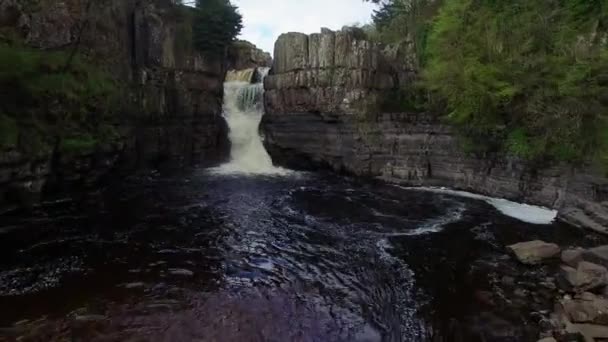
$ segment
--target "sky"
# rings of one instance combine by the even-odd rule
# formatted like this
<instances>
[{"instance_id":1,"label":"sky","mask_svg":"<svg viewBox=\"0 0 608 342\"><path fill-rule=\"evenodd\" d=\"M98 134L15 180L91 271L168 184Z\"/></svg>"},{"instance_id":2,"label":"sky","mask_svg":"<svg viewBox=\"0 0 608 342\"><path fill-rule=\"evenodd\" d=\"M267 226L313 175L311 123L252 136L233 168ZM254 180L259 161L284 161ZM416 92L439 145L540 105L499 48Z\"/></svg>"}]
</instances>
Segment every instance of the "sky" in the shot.
<instances>
[{"instance_id":1,"label":"sky","mask_svg":"<svg viewBox=\"0 0 608 342\"><path fill-rule=\"evenodd\" d=\"M361 0L232 0L233 4L237 6L243 17L244 27L239 38L250 41L262 49L273 54L274 42L281 33L294 32L311 33L320 32L320 27L326 27L334 30L338 30L345 25L352 25L356 23L364 24L370 21L374 6Z\"/></svg>"}]
</instances>

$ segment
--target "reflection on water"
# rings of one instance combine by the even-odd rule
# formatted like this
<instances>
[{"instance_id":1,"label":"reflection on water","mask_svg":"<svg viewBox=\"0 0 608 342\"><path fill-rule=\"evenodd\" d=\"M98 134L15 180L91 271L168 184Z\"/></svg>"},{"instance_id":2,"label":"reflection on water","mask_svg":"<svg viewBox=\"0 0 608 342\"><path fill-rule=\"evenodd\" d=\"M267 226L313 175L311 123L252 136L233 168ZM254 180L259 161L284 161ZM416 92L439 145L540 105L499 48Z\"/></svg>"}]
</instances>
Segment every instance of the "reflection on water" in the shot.
<instances>
[{"instance_id":1,"label":"reflection on water","mask_svg":"<svg viewBox=\"0 0 608 342\"><path fill-rule=\"evenodd\" d=\"M551 294L511 306L487 299L487 292L509 298L512 288L499 285L505 275L523 283L546 270L521 268L506 255L504 245L535 238L567 244L589 244L595 237L558 223L544 226L528 224L505 216L483 201L430 192L422 192L316 174L295 174L285 177L252 177L213 175L203 170L186 175L132 179L81 199L46 203L33 214L9 214L0 219L0 328L0 335L10 340L24 335L43 341L69 337L84 340L122 341L131 338L164 341L489 341L525 341L535 337L537 319L530 313L551 308Z\"/></svg>"}]
</instances>

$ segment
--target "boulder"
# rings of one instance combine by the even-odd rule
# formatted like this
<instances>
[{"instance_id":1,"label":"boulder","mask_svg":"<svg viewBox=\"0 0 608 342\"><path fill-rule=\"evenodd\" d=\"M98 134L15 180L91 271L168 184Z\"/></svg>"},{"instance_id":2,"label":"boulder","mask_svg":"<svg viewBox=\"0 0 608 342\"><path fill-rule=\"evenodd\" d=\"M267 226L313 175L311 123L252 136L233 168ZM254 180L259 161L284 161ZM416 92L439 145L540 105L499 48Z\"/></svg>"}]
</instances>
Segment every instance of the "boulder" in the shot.
<instances>
[{"instance_id":1,"label":"boulder","mask_svg":"<svg viewBox=\"0 0 608 342\"><path fill-rule=\"evenodd\" d=\"M561 249L555 244L537 240L534 241L522 242L506 247L511 251L512 251L520 262L530 265L537 264L547 259L552 258L558 255Z\"/></svg>"},{"instance_id":2,"label":"boulder","mask_svg":"<svg viewBox=\"0 0 608 342\"><path fill-rule=\"evenodd\" d=\"M567 290L572 290L578 292L596 289L604 287L607 285L608 270L603 266L584 261L581 261L576 269L566 265L562 265L560 268L560 284Z\"/></svg>"},{"instance_id":3,"label":"boulder","mask_svg":"<svg viewBox=\"0 0 608 342\"><path fill-rule=\"evenodd\" d=\"M575 289L578 283L577 278L577 271L575 268L565 265L561 265L559 272L558 283L560 286L562 288L569 291Z\"/></svg>"},{"instance_id":4,"label":"boulder","mask_svg":"<svg viewBox=\"0 0 608 342\"><path fill-rule=\"evenodd\" d=\"M551 337L547 337L537 341L538 342L557 342L555 338Z\"/></svg>"},{"instance_id":5,"label":"boulder","mask_svg":"<svg viewBox=\"0 0 608 342\"><path fill-rule=\"evenodd\" d=\"M585 250L581 248L577 248L575 249L568 249L563 251L561 255L561 261L565 264L569 266L574 268L578 267L578 263L582 261L583 259L583 254Z\"/></svg>"},{"instance_id":6,"label":"boulder","mask_svg":"<svg viewBox=\"0 0 608 342\"><path fill-rule=\"evenodd\" d=\"M560 302L564 312L572 323L590 323L608 325L608 299L596 296L593 294L587 292L574 299L565 299Z\"/></svg>"},{"instance_id":7,"label":"boulder","mask_svg":"<svg viewBox=\"0 0 608 342\"><path fill-rule=\"evenodd\" d=\"M607 284L606 279L607 281L608 270L603 266L588 262L584 261L579 263L577 270L577 277L580 285L578 286L588 289L593 289L606 286Z\"/></svg>"},{"instance_id":8,"label":"boulder","mask_svg":"<svg viewBox=\"0 0 608 342\"><path fill-rule=\"evenodd\" d=\"M608 244L603 246L596 247L588 250L583 253L583 259L594 263L599 264L605 267L608 267Z\"/></svg>"},{"instance_id":9,"label":"boulder","mask_svg":"<svg viewBox=\"0 0 608 342\"><path fill-rule=\"evenodd\" d=\"M596 342L596 339L608 339L608 328L607 326L591 324L572 324L568 329L568 333L575 333L579 334L583 336L585 342Z\"/></svg>"}]
</instances>

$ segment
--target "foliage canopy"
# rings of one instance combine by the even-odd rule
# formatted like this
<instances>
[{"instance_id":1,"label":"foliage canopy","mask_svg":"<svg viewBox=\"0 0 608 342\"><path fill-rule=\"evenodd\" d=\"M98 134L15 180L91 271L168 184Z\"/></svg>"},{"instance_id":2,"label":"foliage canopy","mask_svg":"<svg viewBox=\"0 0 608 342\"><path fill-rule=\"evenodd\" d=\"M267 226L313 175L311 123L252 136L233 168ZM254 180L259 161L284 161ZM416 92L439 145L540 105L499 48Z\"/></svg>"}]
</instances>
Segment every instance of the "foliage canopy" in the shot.
<instances>
[{"instance_id":1,"label":"foliage canopy","mask_svg":"<svg viewBox=\"0 0 608 342\"><path fill-rule=\"evenodd\" d=\"M94 132L104 117L118 107L118 94L116 84L108 75L79 56L75 57L66 69L66 62L69 58L68 53L43 51L14 44L0 44L0 93L3 98L11 100L0 102L0 133L3 137L0 141L0 148L18 148L24 152L34 154L43 153L51 148L56 141L75 134Z\"/></svg>"},{"instance_id":2,"label":"foliage canopy","mask_svg":"<svg viewBox=\"0 0 608 342\"><path fill-rule=\"evenodd\" d=\"M445 105L448 120L459 128L465 140L479 152L501 151L532 160L547 159L574 162L586 160L606 160L608 152L608 0L389 0L382 3L374 18L380 37L387 43L401 43L407 40L414 41L420 64L421 83L434 98Z\"/></svg>"},{"instance_id":3,"label":"foliage canopy","mask_svg":"<svg viewBox=\"0 0 608 342\"><path fill-rule=\"evenodd\" d=\"M226 49L235 39L242 29L242 17L238 12L236 7L231 4L229 0L196 0L195 5L196 10L194 14L192 30L194 47L198 50L209 55L216 56L223 56Z\"/></svg>"}]
</instances>

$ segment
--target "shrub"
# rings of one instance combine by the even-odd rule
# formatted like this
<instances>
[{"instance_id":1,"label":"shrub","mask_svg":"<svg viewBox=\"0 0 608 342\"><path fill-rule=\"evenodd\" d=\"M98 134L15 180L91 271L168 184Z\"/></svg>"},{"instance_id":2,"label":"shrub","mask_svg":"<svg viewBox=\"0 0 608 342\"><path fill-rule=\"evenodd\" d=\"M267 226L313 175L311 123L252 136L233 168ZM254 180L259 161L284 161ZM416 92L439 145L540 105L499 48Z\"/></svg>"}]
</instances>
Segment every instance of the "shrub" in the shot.
<instances>
[{"instance_id":1,"label":"shrub","mask_svg":"<svg viewBox=\"0 0 608 342\"><path fill-rule=\"evenodd\" d=\"M19 149L26 153L37 154L47 150L58 139L66 135L76 132L94 131L103 118L118 109L117 90L115 83L109 75L78 55L68 66L68 53L43 51L26 47L17 44L9 45L0 45L0 92L6 100L0 102L0 112L22 114L10 117L21 130L23 137L18 145ZM6 139L13 143L17 140L11 136ZM3 128L8 121L4 120Z\"/></svg>"},{"instance_id":2,"label":"shrub","mask_svg":"<svg viewBox=\"0 0 608 342\"><path fill-rule=\"evenodd\" d=\"M573 162L608 159L608 3L604 0L517 0L507 1L485 0L391 0L387 1L369 0L383 4L373 18L380 37L386 44L410 40L415 44L423 85L431 95L425 98L444 105L448 120L458 128L467 145L479 152L503 151L526 159L548 159ZM397 98L404 109L412 108L411 103Z\"/></svg>"},{"instance_id":3,"label":"shrub","mask_svg":"<svg viewBox=\"0 0 608 342\"><path fill-rule=\"evenodd\" d=\"M520 157L534 159L549 157L556 160L579 161L592 154L601 154L603 149L602 132L608 129L606 122L608 106L600 100L608 91L608 85L600 81L608 68L607 50L589 37L605 34L605 14L608 9L603 7L600 1L593 2L567 1L538 1L516 0L510 2L455 0L446 3L435 21L428 45L429 62L424 71L426 85L447 100L450 120L479 143L496 146Z\"/></svg>"}]
</instances>

